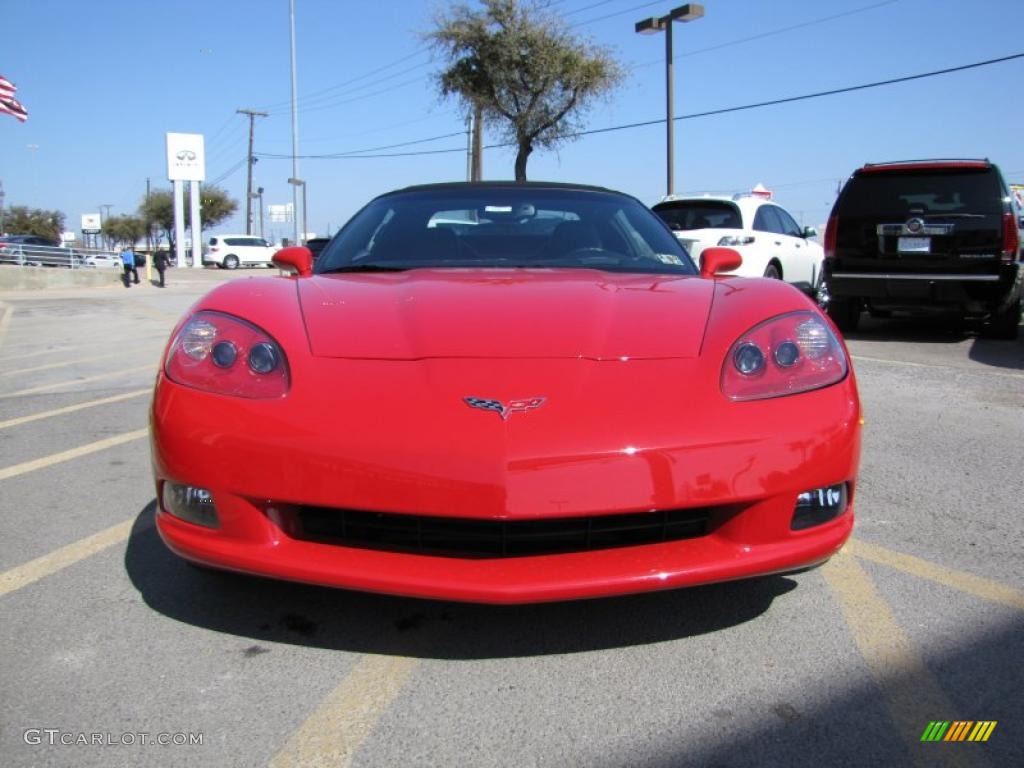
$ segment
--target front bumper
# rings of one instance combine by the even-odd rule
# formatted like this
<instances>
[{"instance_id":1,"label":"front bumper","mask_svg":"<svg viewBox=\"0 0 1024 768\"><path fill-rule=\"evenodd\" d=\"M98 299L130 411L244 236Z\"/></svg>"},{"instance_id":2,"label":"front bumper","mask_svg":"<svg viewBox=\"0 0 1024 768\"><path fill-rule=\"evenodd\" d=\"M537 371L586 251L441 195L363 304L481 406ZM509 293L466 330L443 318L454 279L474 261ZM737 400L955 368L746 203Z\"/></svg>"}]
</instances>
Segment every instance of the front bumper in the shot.
<instances>
[{"instance_id":1,"label":"front bumper","mask_svg":"<svg viewBox=\"0 0 1024 768\"><path fill-rule=\"evenodd\" d=\"M210 489L220 523L216 530L188 523L159 508L157 528L170 549L189 560L235 571L314 584L417 597L504 604L574 599L659 590L785 572L819 564L834 554L851 534L860 441L860 408L852 378L822 390L774 400L732 404L721 397L682 402L672 380L695 361L635 361L613 374L592 390L553 394L552 406L503 421L495 414L468 408L455 397L452 413L425 409L408 393L403 407L391 394L386 369L408 388L409 376L394 369L431 364L327 361L317 363L336 384L334 390L305 389L298 370L290 396L272 402L219 397L182 387L160 376L153 407L153 458L159 500L165 480ZM705 507L715 508L706 533L698 538L578 552L500 558L458 557L387 551L306 540L292 534L291 511L300 505L469 519L521 520ZM846 482L850 505L837 519L803 530L790 529L797 495L805 490ZM636 380L647 381L649 408L633 406L625 417L607 409L620 385L636 393ZM588 364L551 360L546 380L567 381L555 368ZM573 394L573 412L560 414L554 403ZM445 366L466 364L466 371L505 366L444 361ZM489 375L515 379L516 365ZM662 378L641 375L646 365L656 366ZM512 384L517 391L534 393L536 386ZM670 411L668 397L680 405L676 419ZM401 412L385 420L386 404ZM329 371L338 365L347 368L345 377ZM597 415L581 424L579 412ZM364 373L377 385L363 387Z\"/></svg>"}]
</instances>

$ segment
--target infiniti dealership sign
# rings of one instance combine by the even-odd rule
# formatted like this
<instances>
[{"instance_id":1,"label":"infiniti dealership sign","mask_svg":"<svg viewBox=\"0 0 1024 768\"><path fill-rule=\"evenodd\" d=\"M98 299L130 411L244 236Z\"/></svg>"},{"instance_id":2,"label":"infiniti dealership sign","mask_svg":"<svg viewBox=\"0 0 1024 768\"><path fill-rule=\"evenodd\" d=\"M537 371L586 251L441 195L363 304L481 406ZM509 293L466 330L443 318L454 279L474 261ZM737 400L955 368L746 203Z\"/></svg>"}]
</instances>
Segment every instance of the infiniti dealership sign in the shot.
<instances>
[{"instance_id":1,"label":"infiniti dealership sign","mask_svg":"<svg viewBox=\"0 0 1024 768\"><path fill-rule=\"evenodd\" d=\"M205 181L204 137L200 134L166 133L168 179L172 181Z\"/></svg>"}]
</instances>

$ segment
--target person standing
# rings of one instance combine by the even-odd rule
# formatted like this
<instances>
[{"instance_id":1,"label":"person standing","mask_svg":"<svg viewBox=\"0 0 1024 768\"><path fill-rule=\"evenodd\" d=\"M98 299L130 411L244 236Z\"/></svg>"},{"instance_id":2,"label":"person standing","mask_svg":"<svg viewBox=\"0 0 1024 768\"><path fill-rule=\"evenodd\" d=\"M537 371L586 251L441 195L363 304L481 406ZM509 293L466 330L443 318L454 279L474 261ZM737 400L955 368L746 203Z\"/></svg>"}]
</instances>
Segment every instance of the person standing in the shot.
<instances>
[{"instance_id":1,"label":"person standing","mask_svg":"<svg viewBox=\"0 0 1024 768\"><path fill-rule=\"evenodd\" d=\"M138 284L139 281L137 269L135 265L135 255L130 246L126 246L121 253L121 258L124 272L123 279L125 287L130 287L132 283Z\"/></svg>"},{"instance_id":2,"label":"person standing","mask_svg":"<svg viewBox=\"0 0 1024 768\"><path fill-rule=\"evenodd\" d=\"M159 275L159 287L165 287L165 271L168 265L168 260L166 252L157 250L153 257L153 264Z\"/></svg>"}]
</instances>

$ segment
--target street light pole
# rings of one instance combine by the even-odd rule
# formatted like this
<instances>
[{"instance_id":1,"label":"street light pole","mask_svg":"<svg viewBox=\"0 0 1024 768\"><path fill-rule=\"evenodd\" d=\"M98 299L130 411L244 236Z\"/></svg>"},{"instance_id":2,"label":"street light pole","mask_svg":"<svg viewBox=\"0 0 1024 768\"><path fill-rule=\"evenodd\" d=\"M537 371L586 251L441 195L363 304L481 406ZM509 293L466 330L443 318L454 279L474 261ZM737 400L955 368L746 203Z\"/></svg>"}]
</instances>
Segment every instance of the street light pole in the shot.
<instances>
[{"instance_id":1,"label":"street light pole","mask_svg":"<svg viewBox=\"0 0 1024 768\"><path fill-rule=\"evenodd\" d=\"M304 180L292 177L287 180L289 184L293 185L296 193L298 185L302 187L302 232L297 234L296 245L304 245L307 235L306 200L306 183ZM295 217L297 226L298 217Z\"/></svg>"},{"instance_id":2,"label":"street light pole","mask_svg":"<svg viewBox=\"0 0 1024 768\"><path fill-rule=\"evenodd\" d=\"M667 177L667 195L674 194L674 100L673 31L673 25L670 20L665 26L666 56L666 133Z\"/></svg>"},{"instance_id":3,"label":"street light pole","mask_svg":"<svg viewBox=\"0 0 1024 768\"><path fill-rule=\"evenodd\" d=\"M666 135L667 195L674 195L674 84L673 61L673 22L688 22L704 17L704 6L697 3L689 3L673 9L665 16L645 19L635 24L635 32L639 34L653 34L664 31L666 35Z\"/></svg>"},{"instance_id":4,"label":"street light pole","mask_svg":"<svg viewBox=\"0 0 1024 768\"><path fill-rule=\"evenodd\" d=\"M298 137L297 83L296 66L295 15L295 0L289 0L290 38L291 82L291 110L292 132L292 178L298 179L299 171L298 154L299 150ZM296 245L299 241L299 228L297 212L298 204L298 190L293 184L293 204L294 238Z\"/></svg>"},{"instance_id":5,"label":"street light pole","mask_svg":"<svg viewBox=\"0 0 1024 768\"><path fill-rule=\"evenodd\" d=\"M258 187L257 192L259 200L259 224L260 222L259 231L260 238L265 238L264 210L263 201L263 197L264 187Z\"/></svg>"}]
</instances>

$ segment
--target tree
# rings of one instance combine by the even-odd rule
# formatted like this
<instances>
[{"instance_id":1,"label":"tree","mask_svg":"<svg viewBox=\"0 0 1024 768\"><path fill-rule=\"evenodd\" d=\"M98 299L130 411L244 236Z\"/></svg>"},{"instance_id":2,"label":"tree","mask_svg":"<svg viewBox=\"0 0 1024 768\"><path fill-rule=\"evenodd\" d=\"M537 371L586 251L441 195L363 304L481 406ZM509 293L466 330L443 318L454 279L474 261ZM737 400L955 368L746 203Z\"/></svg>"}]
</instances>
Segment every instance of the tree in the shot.
<instances>
[{"instance_id":1,"label":"tree","mask_svg":"<svg viewBox=\"0 0 1024 768\"><path fill-rule=\"evenodd\" d=\"M61 211L38 209L31 209L26 206L13 206L5 211L3 224L6 232L13 234L31 234L47 238L55 242L60 242L65 223L65 216Z\"/></svg>"},{"instance_id":2,"label":"tree","mask_svg":"<svg viewBox=\"0 0 1024 768\"><path fill-rule=\"evenodd\" d=\"M142 217L126 215L124 216L110 216L103 222L102 233L116 246L134 246L136 242L144 237L147 231L147 226Z\"/></svg>"},{"instance_id":3,"label":"tree","mask_svg":"<svg viewBox=\"0 0 1024 768\"><path fill-rule=\"evenodd\" d=\"M428 41L450 61L446 69L436 76L441 95L457 97L468 112L479 106L484 115L499 122L503 136L516 145L515 180L525 182L527 161L534 148L551 149L568 140L583 126L583 117L596 98L609 94L623 79L623 69L608 50L570 34L564 22L533 0L483 0L483 9L475 10L461 4L437 16L434 30L426 35Z\"/></svg>"},{"instance_id":4,"label":"tree","mask_svg":"<svg viewBox=\"0 0 1024 768\"><path fill-rule=\"evenodd\" d=\"M156 232L158 236L166 236L171 250L174 250L174 219L173 194L171 190L154 190L139 206L140 215L148 231ZM214 227L234 215L238 208L238 203L223 190L214 186L201 187L201 209L202 223L204 227ZM184 215L186 227L191 227L190 191L186 188L184 196Z\"/></svg>"}]
</instances>

